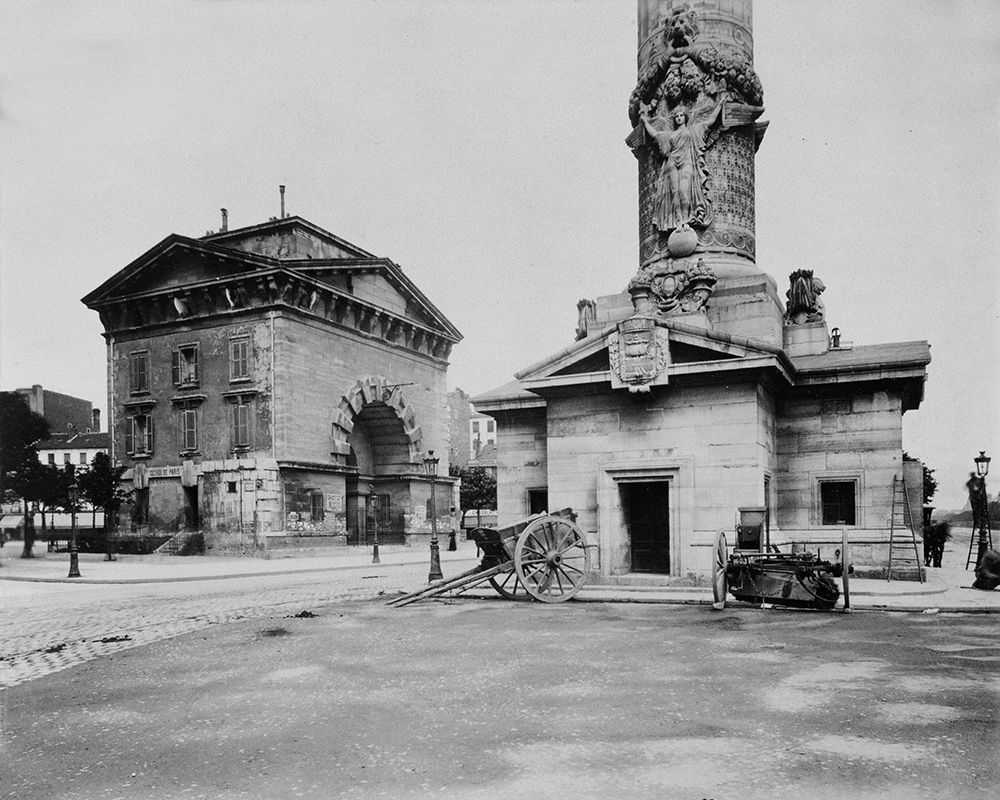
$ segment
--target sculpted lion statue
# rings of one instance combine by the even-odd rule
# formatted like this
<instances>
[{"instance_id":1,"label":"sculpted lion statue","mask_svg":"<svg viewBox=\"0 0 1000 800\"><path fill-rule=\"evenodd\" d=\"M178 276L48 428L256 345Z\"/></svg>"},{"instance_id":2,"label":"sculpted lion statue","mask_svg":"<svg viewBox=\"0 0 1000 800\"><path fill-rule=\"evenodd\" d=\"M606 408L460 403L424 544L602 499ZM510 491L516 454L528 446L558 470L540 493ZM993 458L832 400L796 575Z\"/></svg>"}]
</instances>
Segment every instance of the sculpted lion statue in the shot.
<instances>
[{"instance_id":1,"label":"sculpted lion statue","mask_svg":"<svg viewBox=\"0 0 1000 800\"><path fill-rule=\"evenodd\" d=\"M825 321L825 308L819 296L825 290L825 286L821 280L813 275L813 271L802 269L794 272L789 276L790 287L786 293L787 302L784 318L786 324L800 324Z\"/></svg>"}]
</instances>

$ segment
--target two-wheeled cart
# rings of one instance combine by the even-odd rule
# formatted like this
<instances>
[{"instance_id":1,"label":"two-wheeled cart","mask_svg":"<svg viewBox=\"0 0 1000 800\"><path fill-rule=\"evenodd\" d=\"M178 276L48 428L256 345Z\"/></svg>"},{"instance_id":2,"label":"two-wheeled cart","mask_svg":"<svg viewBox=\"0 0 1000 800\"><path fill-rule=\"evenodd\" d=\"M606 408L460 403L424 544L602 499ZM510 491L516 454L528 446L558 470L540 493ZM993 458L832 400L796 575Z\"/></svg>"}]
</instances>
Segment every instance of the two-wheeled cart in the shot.
<instances>
[{"instance_id":1,"label":"two-wheeled cart","mask_svg":"<svg viewBox=\"0 0 1000 800\"><path fill-rule=\"evenodd\" d=\"M421 600L447 595L456 595L487 582L504 598L514 600L534 600L550 603L564 602L577 594L586 581L590 568L590 553L582 533L574 522L575 516L570 508L548 514L536 515L500 529L476 528L469 533L484 556L478 566L454 578L433 582L420 590L393 599L388 604L397 608Z\"/></svg>"}]
</instances>

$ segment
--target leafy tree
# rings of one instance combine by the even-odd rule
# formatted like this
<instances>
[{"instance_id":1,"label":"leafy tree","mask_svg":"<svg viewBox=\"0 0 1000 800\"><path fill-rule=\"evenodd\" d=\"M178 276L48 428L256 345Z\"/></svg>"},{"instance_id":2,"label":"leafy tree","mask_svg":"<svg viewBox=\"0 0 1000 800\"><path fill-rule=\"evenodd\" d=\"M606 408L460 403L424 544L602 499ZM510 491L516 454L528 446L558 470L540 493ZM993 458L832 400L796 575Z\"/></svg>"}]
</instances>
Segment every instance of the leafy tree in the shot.
<instances>
[{"instance_id":1,"label":"leafy tree","mask_svg":"<svg viewBox=\"0 0 1000 800\"><path fill-rule=\"evenodd\" d=\"M107 549L106 560L115 560L110 532L115 529L119 510L130 499L131 491L122 488L119 483L127 467L113 465L108 454L103 452L95 454L88 469L78 476L78 485L83 496L94 506L104 510L104 532Z\"/></svg>"},{"instance_id":2,"label":"leafy tree","mask_svg":"<svg viewBox=\"0 0 1000 800\"><path fill-rule=\"evenodd\" d=\"M10 495L22 498L25 502L24 545L21 558L31 558L34 541L34 522L27 503L39 500L43 492L47 474L39 463L35 444L49 435L49 425L43 417L33 412L23 397L13 392L0 392L0 495L5 499Z\"/></svg>"},{"instance_id":3,"label":"leafy tree","mask_svg":"<svg viewBox=\"0 0 1000 800\"><path fill-rule=\"evenodd\" d=\"M496 478L486 469L481 467L462 469L461 476L460 505L463 512L469 509L495 509L497 502L497 485Z\"/></svg>"},{"instance_id":4,"label":"leafy tree","mask_svg":"<svg viewBox=\"0 0 1000 800\"><path fill-rule=\"evenodd\" d=\"M923 478L923 505L927 505L935 493L938 486L938 481L933 477L934 470L929 468L922 462ZM904 450L903 455L903 460L918 461L920 459L911 458Z\"/></svg>"}]
</instances>

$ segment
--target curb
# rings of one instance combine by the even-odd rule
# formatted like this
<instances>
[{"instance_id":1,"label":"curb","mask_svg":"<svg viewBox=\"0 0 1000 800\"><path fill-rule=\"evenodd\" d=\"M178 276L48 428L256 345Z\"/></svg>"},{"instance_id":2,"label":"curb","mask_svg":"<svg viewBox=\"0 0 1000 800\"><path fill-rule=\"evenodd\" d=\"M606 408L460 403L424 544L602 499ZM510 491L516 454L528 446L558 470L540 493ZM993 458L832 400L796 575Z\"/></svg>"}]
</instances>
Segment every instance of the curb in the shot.
<instances>
[{"instance_id":1,"label":"curb","mask_svg":"<svg viewBox=\"0 0 1000 800\"><path fill-rule=\"evenodd\" d=\"M161 578L125 578L117 579L52 577L6 576L0 575L0 581L42 583L62 583L100 585L116 585L149 584L209 581L273 576L330 572L335 571L361 570L405 567L423 563L423 561L414 561L410 562L331 566L271 571L171 577ZM459 560L451 563L461 563Z\"/></svg>"}]
</instances>

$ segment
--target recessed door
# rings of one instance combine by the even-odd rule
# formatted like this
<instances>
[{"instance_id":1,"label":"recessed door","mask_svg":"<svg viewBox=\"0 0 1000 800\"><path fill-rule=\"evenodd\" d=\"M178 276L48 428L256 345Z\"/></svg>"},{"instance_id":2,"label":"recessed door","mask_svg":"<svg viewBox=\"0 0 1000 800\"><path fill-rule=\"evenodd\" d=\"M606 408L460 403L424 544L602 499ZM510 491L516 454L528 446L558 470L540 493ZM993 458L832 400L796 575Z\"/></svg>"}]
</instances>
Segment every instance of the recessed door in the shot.
<instances>
[{"instance_id":1,"label":"recessed door","mask_svg":"<svg viewBox=\"0 0 1000 800\"><path fill-rule=\"evenodd\" d=\"M669 481L620 482L619 486L624 516L630 544L631 568L632 572L670 573Z\"/></svg>"}]
</instances>

